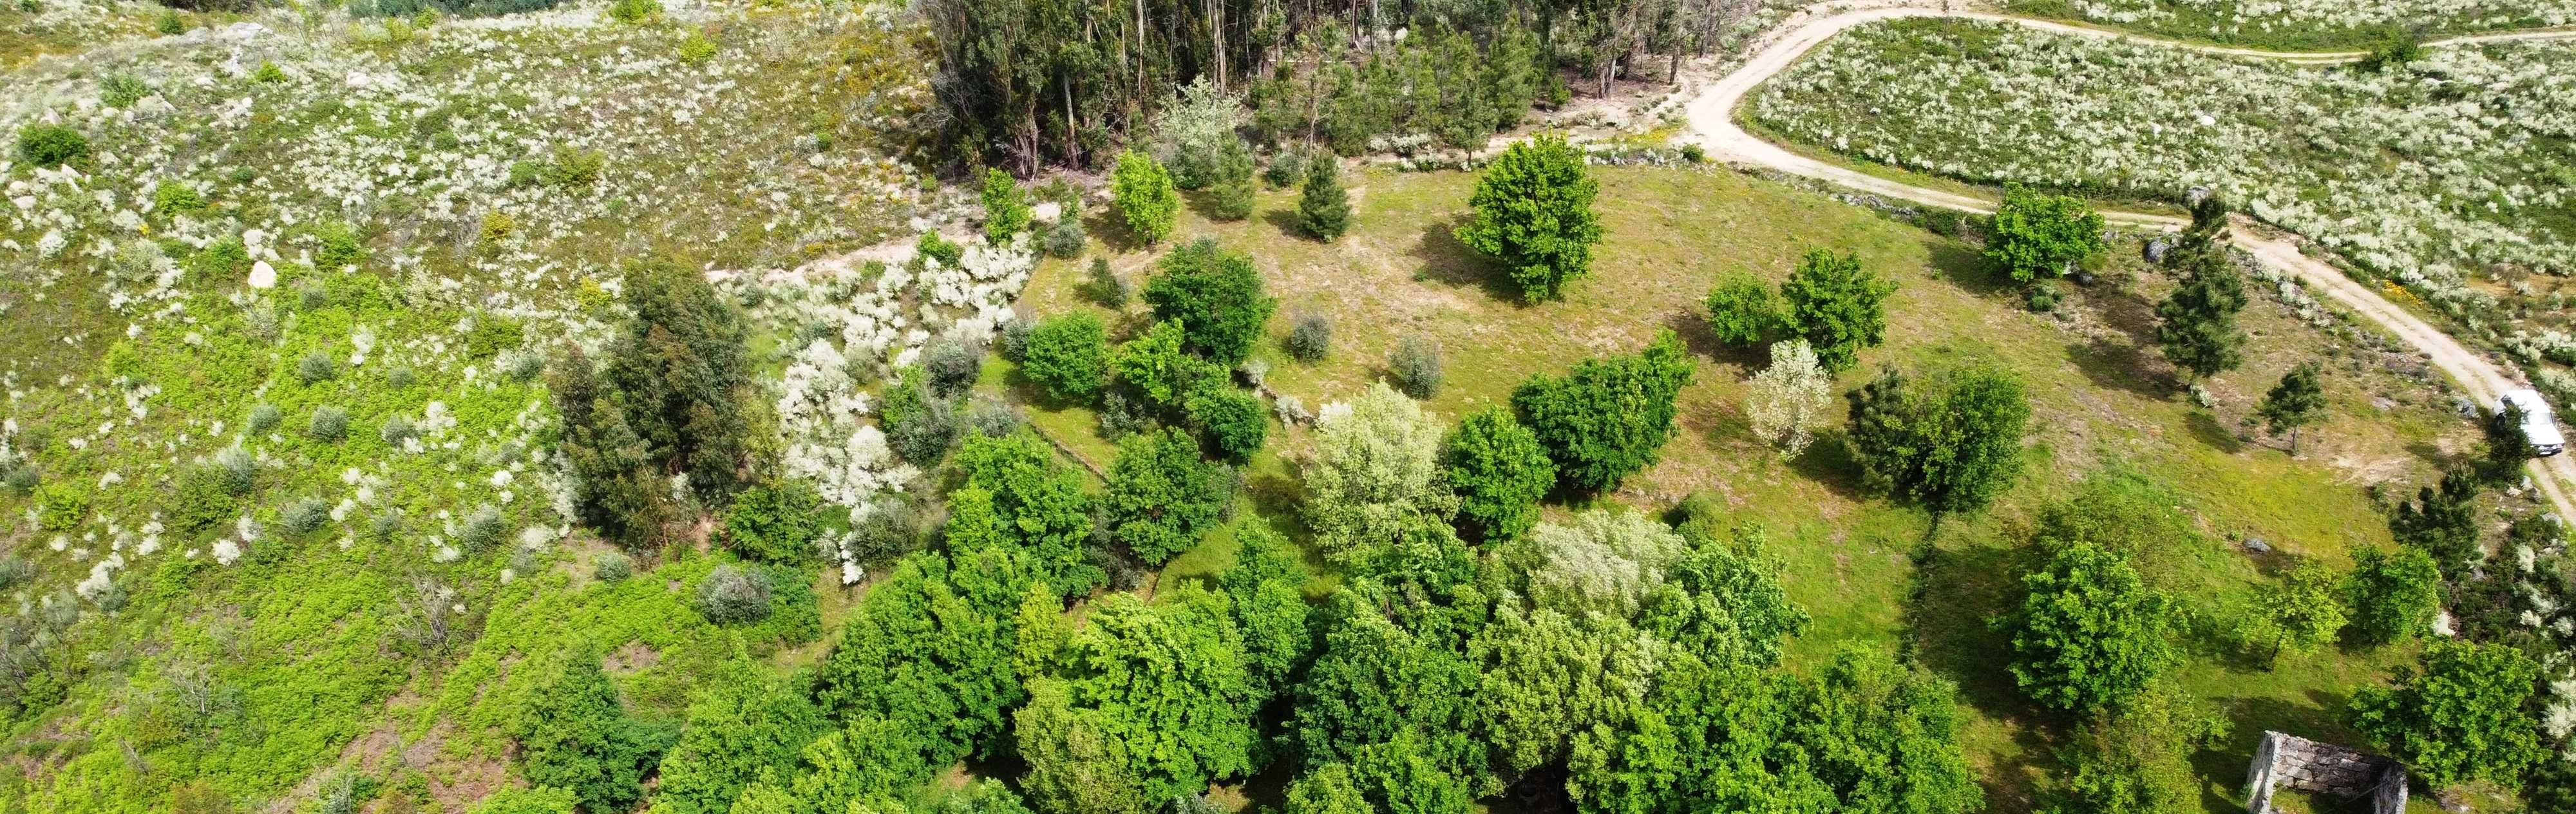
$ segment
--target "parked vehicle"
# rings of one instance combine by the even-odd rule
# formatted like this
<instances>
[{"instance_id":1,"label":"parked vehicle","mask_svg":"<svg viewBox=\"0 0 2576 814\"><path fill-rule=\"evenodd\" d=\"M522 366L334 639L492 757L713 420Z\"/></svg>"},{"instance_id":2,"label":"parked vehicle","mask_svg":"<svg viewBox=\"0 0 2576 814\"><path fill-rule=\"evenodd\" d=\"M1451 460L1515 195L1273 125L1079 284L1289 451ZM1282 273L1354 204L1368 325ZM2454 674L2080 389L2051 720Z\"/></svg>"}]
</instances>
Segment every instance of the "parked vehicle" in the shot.
<instances>
[{"instance_id":1,"label":"parked vehicle","mask_svg":"<svg viewBox=\"0 0 2576 814\"><path fill-rule=\"evenodd\" d=\"M2522 427L2534 454L2544 457L2560 454L2565 446L2564 436L2556 424L2550 407L2535 389L2516 389L2501 394L2496 410L2503 411L2509 407L2519 409L2522 414Z\"/></svg>"}]
</instances>

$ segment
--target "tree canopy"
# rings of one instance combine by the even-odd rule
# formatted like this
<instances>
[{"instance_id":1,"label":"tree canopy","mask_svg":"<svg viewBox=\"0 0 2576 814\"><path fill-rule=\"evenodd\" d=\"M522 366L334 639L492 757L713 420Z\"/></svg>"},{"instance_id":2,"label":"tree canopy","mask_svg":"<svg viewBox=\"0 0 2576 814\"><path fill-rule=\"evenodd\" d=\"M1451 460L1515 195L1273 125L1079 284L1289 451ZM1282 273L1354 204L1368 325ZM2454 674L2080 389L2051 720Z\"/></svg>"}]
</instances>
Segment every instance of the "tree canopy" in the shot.
<instances>
[{"instance_id":1,"label":"tree canopy","mask_svg":"<svg viewBox=\"0 0 2576 814\"><path fill-rule=\"evenodd\" d=\"M1102 500L1112 535L1146 564L1159 565L1192 546L1215 524L1225 503L1232 499L1231 474L1226 467L1201 459L1198 442L1175 428L1132 435L1119 445L1119 453L1108 471L1108 491Z\"/></svg>"},{"instance_id":2,"label":"tree canopy","mask_svg":"<svg viewBox=\"0 0 2576 814\"><path fill-rule=\"evenodd\" d=\"M1675 399L1692 378L1695 365L1673 331L1665 330L1638 355L1584 360L1562 377L1537 374L1514 390L1511 400L1523 423L1535 433L1556 465L1559 483L1582 491L1611 489L1627 476L1656 462L1674 430Z\"/></svg>"},{"instance_id":3,"label":"tree canopy","mask_svg":"<svg viewBox=\"0 0 2576 814\"><path fill-rule=\"evenodd\" d=\"M1372 384L1346 413L1328 416L1317 423L1312 457L1301 472L1305 488L1304 518L1319 548L1335 559L1358 558L1396 538L1397 530L1421 515L1445 519L1456 510L1456 501L1439 478L1442 427L1412 400L1381 382Z\"/></svg>"},{"instance_id":4,"label":"tree canopy","mask_svg":"<svg viewBox=\"0 0 2576 814\"><path fill-rule=\"evenodd\" d=\"M1528 302L1561 299L1568 284L1590 272L1593 246L1602 239L1602 229L1592 207L1599 183L1590 176L1581 151L1556 134L1550 133L1512 144L1486 168L1468 202L1475 212L1471 221L1456 230L1458 241L1501 262Z\"/></svg>"},{"instance_id":5,"label":"tree canopy","mask_svg":"<svg viewBox=\"0 0 2576 814\"><path fill-rule=\"evenodd\" d=\"M1491 408L1467 415L1445 441L1442 454L1443 475L1459 496L1459 525L1485 539L1509 539L1527 531L1538 519L1538 503L1556 483L1555 466L1535 433L1523 426L1506 410Z\"/></svg>"},{"instance_id":6,"label":"tree canopy","mask_svg":"<svg viewBox=\"0 0 2576 814\"><path fill-rule=\"evenodd\" d=\"M1881 344L1886 325L1885 304L1897 286L1862 267L1856 254L1839 254L1820 248L1807 252L1781 287L1785 308L1781 314L1782 323L1792 333L1805 339L1824 368L1836 373L1857 365L1859 350Z\"/></svg>"},{"instance_id":7,"label":"tree canopy","mask_svg":"<svg viewBox=\"0 0 2576 814\"><path fill-rule=\"evenodd\" d=\"M1851 417L1846 442L1870 483L1939 512L1973 511L1983 507L2020 472L2022 440L2030 412L2021 382L2015 375L1985 366L1954 369L1928 379L1911 379L1891 369L1849 396Z\"/></svg>"},{"instance_id":8,"label":"tree canopy","mask_svg":"<svg viewBox=\"0 0 2576 814\"><path fill-rule=\"evenodd\" d=\"M1158 272L1147 281L1143 294L1158 321L1175 321L1181 324L1184 348L1222 367L1230 367L1244 359L1261 336L1263 327L1276 308L1277 302L1265 293L1262 281L1247 255L1222 249L1212 239L1203 238L1171 252L1159 261Z\"/></svg>"},{"instance_id":9,"label":"tree canopy","mask_svg":"<svg viewBox=\"0 0 2576 814\"><path fill-rule=\"evenodd\" d=\"M2509 646L2438 640L2426 648L2422 669L2401 668L2393 686L2364 688L2352 699L2352 726L2384 745L2416 776L2436 790L2483 777L2513 786L2526 770L2549 755L2539 743L2536 723L2524 710L2535 686L2538 668L2527 656Z\"/></svg>"},{"instance_id":10,"label":"tree canopy","mask_svg":"<svg viewBox=\"0 0 2576 814\"><path fill-rule=\"evenodd\" d=\"M2144 587L2136 571L2120 556L2087 542L2062 547L2045 567L2021 577L2026 595L2018 610L1997 623L2011 638L2014 658L2010 668L2023 692L2040 703L2059 709L2085 711L2118 704L2136 695L2178 660L2178 653L2167 637L2172 613L2168 601Z\"/></svg>"},{"instance_id":11,"label":"tree canopy","mask_svg":"<svg viewBox=\"0 0 2576 814\"><path fill-rule=\"evenodd\" d=\"M2065 276L2079 261L2104 250L2103 217L2072 196L2048 194L2009 184L2003 202L1991 219L1986 256L2015 280L2026 283L2036 280Z\"/></svg>"}]
</instances>

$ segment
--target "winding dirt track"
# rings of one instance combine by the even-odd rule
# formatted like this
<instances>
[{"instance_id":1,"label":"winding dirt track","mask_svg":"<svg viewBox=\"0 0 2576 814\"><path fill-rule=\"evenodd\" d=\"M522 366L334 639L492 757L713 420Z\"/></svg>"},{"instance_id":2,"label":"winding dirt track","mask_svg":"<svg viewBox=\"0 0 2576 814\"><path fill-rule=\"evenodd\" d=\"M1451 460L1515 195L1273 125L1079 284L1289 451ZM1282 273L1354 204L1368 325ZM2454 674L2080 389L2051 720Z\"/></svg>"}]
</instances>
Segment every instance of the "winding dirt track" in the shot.
<instances>
[{"instance_id":1,"label":"winding dirt track","mask_svg":"<svg viewBox=\"0 0 2576 814\"><path fill-rule=\"evenodd\" d=\"M2300 64L2332 64L2362 59L2363 52L2278 52L2175 41L2065 23L1989 13L1906 6L1836 11L1793 20L1755 45L1754 53L1724 76L1700 89L1684 109L1689 129L1682 140L1699 144L1717 159L1802 176L1884 197L1979 213L1990 213L1995 205L1991 199L1904 184L1792 152L1741 129L1733 113L1753 90L1814 48L1851 27L1907 17L1947 17L2015 24L2062 34L2131 40L2222 56L2278 60ZM2501 391L2518 386L2518 376L2466 348L2454 339L2333 266L2302 253L2296 242L2272 236L2241 215L2231 226L2229 240L2267 266L2292 274L2314 290L2369 320L2430 358L2433 365L2456 380L2479 404L2492 405ZM2568 483L2576 483L2576 455L2533 460L2526 470L2561 518L2576 519L2576 503L2568 498ZM2554 29L2472 35L2427 42L2428 47L2513 41L2576 40L2576 30ZM2105 210L2105 220L2133 227L2178 228L2187 220L2162 214Z\"/></svg>"}]
</instances>

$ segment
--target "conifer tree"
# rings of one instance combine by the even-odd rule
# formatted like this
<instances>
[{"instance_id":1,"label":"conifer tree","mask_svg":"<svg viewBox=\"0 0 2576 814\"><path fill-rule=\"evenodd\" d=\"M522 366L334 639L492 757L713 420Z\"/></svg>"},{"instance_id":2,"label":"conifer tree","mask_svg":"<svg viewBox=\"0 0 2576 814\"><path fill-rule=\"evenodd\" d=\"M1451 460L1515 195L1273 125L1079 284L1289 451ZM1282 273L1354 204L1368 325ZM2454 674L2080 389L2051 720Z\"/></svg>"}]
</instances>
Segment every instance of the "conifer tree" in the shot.
<instances>
[{"instance_id":1,"label":"conifer tree","mask_svg":"<svg viewBox=\"0 0 2576 814\"><path fill-rule=\"evenodd\" d=\"M2189 251L2182 264L2185 276L2181 286L2157 307L2159 344L2169 361L2196 377L2207 377L2240 365L2244 336L2235 319L2247 303L2242 278L2234 265L2215 249L2205 247Z\"/></svg>"},{"instance_id":2,"label":"conifer tree","mask_svg":"<svg viewBox=\"0 0 2576 814\"><path fill-rule=\"evenodd\" d=\"M1352 214L1347 192L1338 179L1338 162L1329 158L1314 161L1304 185L1299 205L1300 224L1305 233L1327 242L1335 240L1348 230Z\"/></svg>"}]
</instances>

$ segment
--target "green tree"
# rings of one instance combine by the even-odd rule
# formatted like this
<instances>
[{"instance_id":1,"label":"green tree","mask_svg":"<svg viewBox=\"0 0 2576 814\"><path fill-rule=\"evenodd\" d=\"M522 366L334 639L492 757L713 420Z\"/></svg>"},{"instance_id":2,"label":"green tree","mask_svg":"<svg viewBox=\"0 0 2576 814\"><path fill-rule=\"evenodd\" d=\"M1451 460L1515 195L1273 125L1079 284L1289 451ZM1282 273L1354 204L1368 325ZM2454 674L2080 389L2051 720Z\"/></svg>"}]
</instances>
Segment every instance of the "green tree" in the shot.
<instances>
[{"instance_id":1,"label":"green tree","mask_svg":"<svg viewBox=\"0 0 2576 814\"><path fill-rule=\"evenodd\" d=\"M1991 219L1986 257L2009 274L2014 280L2025 283L2064 276L2080 261L2105 250L2103 218L2074 197L2044 193L2009 184L2003 202Z\"/></svg>"},{"instance_id":2,"label":"green tree","mask_svg":"<svg viewBox=\"0 0 2576 814\"><path fill-rule=\"evenodd\" d=\"M1197 442L1178 430L1168 428L1158 432L1137 433L1122 442L1107 475L1107 492L1102 501L1112 535L1148 565L1158 566L1195 545L1216 522L1224 506L1232 497L1232 474L1224 467L1201 459Z\"/></svg>"},{"instance_id":3,"label":"green tree","mask_svg":"<svg viewBox=\"0 0 2576 814\"><path fill-rule=\"evenodd\" d=\"M1859 349L1880 345L1886 325L1885 304L1897 287L1862 267L1856 254L1837 254L1821 248L1807 252L1781 288L1785 306L1781 321L1790 332L1806 340L1828 371L1839 372L1855 366Z\"/></svg>"},{"instance_id":4,"label":"green tree","mask_svg":"<svg viewBox=\"0 0 2576 814\"><path fill-rule=\"evenodd\" d=\"M1212 214L1219 220L1237 221L1249 218L1255 206L1256 176L1255 161L1250 147L1241 138L1227 138L1215 159Z\"/></svg>"},{"instance_id":5,"label":"green tree","mask_svg":"<svg viewBox=\"0 0 2576 814\"><path fill-rule=\"evenodd\" d=\"M2425 649L2423 669L2399 668L2393 687L2367 687L2355 694L2350 713L2353 727L2377 741L2429 786L2438 790L2477 779L2489 779L2508 786L2516 785L2524 771L2550 754L2539 743L2536 722L2525 710L2536 685L2538 666L2520 651L2505 645L2436 640Z\"/></svg>"},{"instance_id":6,"label":"green tree","mask_svg":"<svg viewBox=\"0 0 2576 814\"><path fill-rule=\"evenodd\" d=\"M1537 374L1514 390L1511 404L1545 447L1557 467L1559 483L1583 491L1600 491L1614 487L1625 477L1658 461L1661 447L1672 437L1677 393L1692 380L1695 365L1673 331L1665 330L1638 355L1580 361L1564 378Z\"/></svg>"},{"instance_id":7,"label":"green tree","mask_svg":"<svg viewBox=\"0 0 2576 814\"><path fill-rule=\"evenodd\" d=\"M1983 367L1958 368L1928 380L1912 380L1889 368L1873 381L1848 395L1851 405L1847 444L1869 483L1940 513L1974 511L1983 507L2020 472L2021 439L2031 412L2020 380L2009 372Z\"/></svg>"},{"instance_id":8,"label":"green tree","mask_svg":"<svg viewBox=\"0 0 2576 814\"><path fill-rule=\"evenodd\" d=\"M1555 466L1535 433L1520 424L1506 409L1491 408L1465 416L1444 443L1442 462L1445 479L1458 492L1460 526L1486 540L1500 540L1514 538L1527 531L1538 519L1538 503L1556 483Z\"/></svg>"},{"instance_id":9,"label":"green tree","mask_svg":"<svg viewBox=\"0 0 2576 814\"><path fill-rule=\"evenodd\" d=\"M1739 271L1723 276L1705 300L1711 331L1720 342L1736 346L1752 346L1760 343L1766 334L1782 322L1778 300L1769 284L1749 272Z\"/></svg>"},{"instance_id":10,"label":"green tree","mask_svg":"<svg viewBox=\"0 0 2576 814\"><path fill-rule=\"evenodd\" d=\"M1484 748L1472 737L1477 673L1463 655L1434 636L1422 636L1387 618L1376 605L1354 591L1341 591L1329 598L1318 614L1324 621L1320 650L1295 691L1288 734L1290 750L1310 775L1324 774L1341 765L1343 772L1371 745L1409 740L1421 755L1461 776L1481 769Z\"/></svg>"},{"instance_id":11,"label":"green tree","mask_svg":"<svg viewBox=\"0 0 2576 814\"><path fill-rule=\"evenodd\" d=\"M1184 405L1190 422L1225 459L1239 464L1248 461L1266 442L1269 418L1262 402L1258 397L1230 386L1219 373L1206 376L1189 392Z\"/></svg>"},{"instance_id":12,"label":"green tree","mask_svg":"<svg viewBox=\"0 0 2576 814\"><path fill-rule=\"evenodd\" d=\"M1825 810L1924 812L1928 814L1969 814L1983 808L1982 791L1959 746L1958 691L1949 681L1900 663L1884 650L1846 644L1813 680L1799 680L1790 700L1792 712L1785 728L1789 737L1774 759L1784 764L1805 764L1813 779L1831 789L1835 802Z\"/></svg>"},{"instance_id":13,"label":"green tree","mask_svg":"<svg viewBox=\"0 0 2576 814\"><path fill-rule=\"evenodd\" d=\"M2017 611L1998 620L1998 626L2011 637L2014 657L2010 668L2023 692L2042 704L2058 709L2084 711L2120 704L2133 697L2179 660L2167 634L2173 612L2168 601L2145 588L2135 570L2119 555L2088 543L2078 543L2062 547L2044 568L2021 577L2027 594Z\"/></svg>"},{"instance_id":14,"label":"green tree","mask_svg":"<svg viewBox=\"0 0 2576 814\"><path fill-rule=\"evenodd\" d=\"M1030 568L1058 597L1082 596L1105 581L1105 574L1085 556L1085 546L1092 536L1092 501L1084 492L1080 475L1058 461L1052 448L1025 429L1008 436L971 436L954 460L970 485L989 492L995 540L1026 552ZM973 550L958 543L952 506L951 549Z\"/></svg>"},{"instance_id":15,"label":"green tree","mask_svg":"<svg viewBox=\"0 0 2576 814\"><path fill-rule=\"evenodd\" d=\"M1097 398L1107 378L1110 354L1105 325L1093 314L1078 312L1047 317L1039 322L1030 332L1021 367L1023 373L1043 388L1050 398L1077 404L1088 404Z\"/></svg>"},{"instance_id":16,"label":"green tree","mask_svg":"<svg viewBox=\"0 0 2576 814\"><path fill-rule=\"evenodd\" d=\"M1543 134L1530 141L1514 143L1485 170L1468 202L1475 214L1455 235L1460 242L1501 262L1528 302L1559 299L1571 282L1590 273L1593 245L1601 241L1603 233L1593 206L1599 183L1589 175L1582 153L1558 134Z\"/></svg>"},{"instance_id":17,"label":"green tree","mask_svg":"<svg viewBox=\"0 0 2576 814\"><path fill-rule=\"evenodd\" d=\"M767 665L738 660L722 667L710 681L699 682L693 692L677 742L661 760L654 808L680 814L723 814L747 785L765 775L783 775L793 771L799 752L822 725L817 711L804 692L784 685L768 673Z\"/></svg>"},{"instance_id":18,"label":"green tree","mask_svg":"<svg viewBox=\"0 0 2576 814\"><path fill-rule=\"evenodd\" d=\"M1157 807L1176 797L1200 793L1212 779L1249 774L1256 733L1252 716L1263 700L1246 670L1240 631L1235 628L1224 597L1186 584L1151 607L1129 593L1110 593L1098 601L1084 624L1039 665L1043 671L1027 682L1030 699L1015 715L1018 753L1029 765L1022 787L1041 808L1071 814L1125 814Z\"/></svg>"},{"instance_id":19,"label":"green tree","mask_svg":"<svg viewBox=\"0 0 2576 814\"><path fill-rule=\"evenodd\" d=\"M2430 630L2441 600L2441 573L2430 555L2418 548L2402 546L2390 553L2366 548L2355 553L2356 566L2350 581L2351 621L2359 639L2368 644L2384 645L2408 641Z\"/></svg>"},{"instance_id":20,"label":"green tree","mask_svg":"<svg viewBox=\"0 0 2576 814\"><path fill-rule=\"evenodd\" d=\"M575 814L576 798L570 791L549 787L540 786L532 788L500 787L469 809L470 814Z\"/></svg>"},{"instance_id":21,"label":"green tree","mask_svg":"<svg viewBox=\"0 0 2576 814\"><path fill-rule=\"evenodd\" d=\"M1159 263L1159 272L1148 280L1142 296L1152 307L1156 321L1178 321L1182 326L1184 348L1223 367L1231 367L1248 356L1278 302L1266 294L1261 278L1246 254L1222 250L1213 239L1203 238L1169 253Z\"/></svg>"},{"instance_id":22,"label":"green tree","mask_svg":"<svg viewBox=\"0 0 2576 814\"><path fill-rule=\"evenodd\" d=\"M1351 224L1353 212L1348 195L1339 178L1339 161L1326 156L1312 162L1302 188L1298 208L1300 229L1307 234L1327 243L1335 240L1347 231Z\"/></svg>"},{"instance_id":23,"label":"green tree","mask_svg":"<svg viewBox=\"0 0 2576 814\"><path fill-rule=\"evenodd\" d=\"M2321 368L2313 361L2302 363L2289 370L2256 406L2255 415L2265 421L2269 431L2276 435L2286 430L2292 433L2291 453L2296 454L2300 430L2322 422L2328 407L2321 386Z\"/></svg>"},{"instance_id":24,"label":"green tree","mask_svg":"<svg viewBox=\"0 0 2576 814\"><path fill-rule=\"evenodd\" d=\"M2340 634L2347 621L2344 603L2348 593L2340 577L2321 563L2303 562L2257 592L2256 605L2265 623L2259 626L2272 648L2268 658L2276 660L2282 652L2308 652L2331 641Z\"/></svg>"},{"instance_id":25,"label":"green tree","mask_svg":"<svg viewBox=\"0 0 2576 814\"><path fill-rule=\"evenodd\" d=\"M1456 500L1439 480L1442 427L1416 403L1379 381L1354 402L1349 413L1322 420L1315 430L1313 456L1301 472L1305 497L1302 514L1318 548L1337 561L1365 556L1395 538L1397 529L1421 515L1445 519L1456 510Z\"/></svg>"},{"instance_id":26,"label":"green tree","mask_svg":"<svg viewBox=\"0 0 2576 814\"><path fill-rule=\"evenodd\" d=\"M746 330L739 311L698 272L659 257L628 267L625 293L634 315L610 346L609 360L600 375L613 402L623 407L625 422L648 446L651 459L686 475L688 487L700 498L719 504L729 497L753 464L748 409L767 402L756 394L745 349Z\"/></svg>"},{"instance_id":27,"label":"green tree","mask_svg":"<svg viewBox=\"0 0 2576 814\"><path fill-rule=\"evenodd\" d=\"M2169 362L2201 379L2237 367L2241 362L2245 335L2235 320L2247 303L2242 278L2235 265L2215 248L2189 251L2183 264L2185 275L2180 286L2157 306L2157 341Z\"/></svg>"},{"instance_id":28,"label":"green tree","mask_svg":"<svg viewBox=\"0 0 2576 814\"><path fill-rule=\"evenodd\" d=\"M1037 597L1050 613L1060 607L1038 582L1023 554L969 539L963 545L988 547L958 552L956 569L941 554L921 553L903 559L863 597L814 675L813 696L823 712L845 729L860 731L883 726L885 737L874 742L882 765L890 767L945 767L972 754L994 754L1001 746L1009 709L1025 697L1014 669L1015 611L1028 597ZM951 529L970 539L980 532L989 538L996 523L990 492L966 486L953 492L955 519ZM917 781L912 771L898 771L898 780Z\"/></svg>"},{"instance_id":29,"label":"green tree","mask_svg":"<svg viewBox=\"0 0 2576 814\"><path fill-rule=\"evenodd\" d=\"M1174 230L1180 203L1172 179L1163 166L1148 155L1131 150L1119 155L1112 176L1113 203L1132 232L1148 244L1158 243Z\"/></svg>"},{"instance_id":30,"label":"green tree","mask_svg":"<svg viewBox=\"0 0 2576 814\"><path fill-rule=\"evenodd\" d=\"M822 501L811 485L797 481L780 481L752 487L738 494L723 518L726 539L737 552L746 558L761 562L785 565L799 564L811 559L817 551L816 541L826 527Z\"/></svg>"},{"instance_id":31,"label":"green tree","mask_svg":"<svg viewBox=\"0 0 2576 814\"><path fill-rule=\"evenodd\" d=\"M988 242L997 245L1006 244L1016 235L1029 229L1033 213L1026 194L1008 172L995 168L986 170L980 197L986 218L984 226Z\"/></svg>"},{"instance_id":32,"label":"green tree","mask_svg":"<svg viewBox=\"0 0 2576 814\"><path fill-rule=\"evenodd\" d=\"M530 693L509 733L518 742L522 776L532 785L571 790L585 810L594 811L628 811L642 795L642 779L671 744L670 732L633 719L623 708L617 688L600 666L600 657L594 652L576 650L560 654L561 663L547 679Z\"/></svg>"},{"instance_id":33,"label":"green tree","mask_svg":"<svg viewBox=\"0 0 2576 814\"><path fill-rule=\"evenodd\" d=\"M2400 544L2420 549L2431 556L2445 576L2455 577L2465 573L2483 557L2474 501L2480 489L2474 476L2466 469L2456 468L2445 473L2437 489L2431 486L2420 487L2417 499L2411 502L2401 501L2389 522L2391 532Z\"/></svg>"},{"instance_id":34,"label":"green tree","mask_svg":"<svg viewBox=\"0 0 2576 814\"><path fill-rule=\"evenodd\" d=\"M2199 807L2203 783L2189 762L2193 751L2218 746L2229 729L2225 718L2171 689L2158 687L2144 692L2116 714L2099 711L2078 729L2070 746L2060 753L2066 786L2053 794L2045 814L2161 814Z\"/></svg>"},{"instance_id":35,"label":"green tree","mask_svg":"<svg viewBox=\"0 0 2576 814\"><path fill-rule=\"evenodd\" d=\"M648 442L631 427L617 394L601 382L597 370L577 345L569 345L549 373L549 390L554 397L562 428L558 447L574 477L574 501L584 522L631 548L651 546L661 538L664 523L674 511L669 504L669 488L659 460ZM181 513L181 528L188 528L190 513Z\"/></svg>"},{"instance_id":36,"label":"green tree","mask_svg":"<svg viewBox=\"0 0 2576 814\"><path fill-rule=\"evenodd\" d=\"M1200 381L1223 377L1224 371L1213 364L1188 354L1184 349L1183 329L1177 320L1167 320L1156 324L1137 337L1119 345L1112 353L1110 363L1118 383L1142 395L1157 407L1168 408L1178 407Z\"/></svg>"}]
</instances>

